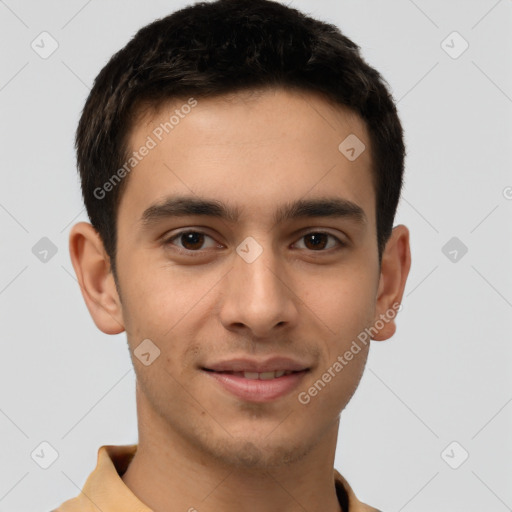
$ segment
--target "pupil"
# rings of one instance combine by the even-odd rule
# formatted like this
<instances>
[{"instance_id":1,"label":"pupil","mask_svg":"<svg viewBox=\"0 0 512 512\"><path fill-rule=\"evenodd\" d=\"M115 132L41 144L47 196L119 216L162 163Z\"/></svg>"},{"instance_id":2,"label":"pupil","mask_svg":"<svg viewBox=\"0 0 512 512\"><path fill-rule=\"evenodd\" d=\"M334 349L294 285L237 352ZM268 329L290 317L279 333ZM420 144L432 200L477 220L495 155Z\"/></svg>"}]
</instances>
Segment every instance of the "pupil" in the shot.
<instances>
[{"instance_id":1,"label":"pupil","mask_svg":"<svg viewBox=\"0 0 512 512\"><path fill-rule=\"evenodd\" d=\"M193 247L190 249L197 249L197 244L200 248L203 242L203 235L199 233L191 232L190 233L186 233L182 235L185 241L182 240L183 245L186 246L186 244L191 244ZM185 247L188 248L190 247Z\"/></svg>"},{"instance_id":2,"label":"pupil","mask_svg":"<svg viewBox=\"0 0 512 512\"><path fill-rule=\"evenodd\" d=\"M315 234L310 234L305 237L309 240L313 240L313 248L318 248L321 244L321 248L325 247L325 240L327 236L326 234L321 233L317 233ZM324 242L323 244L321 243Z\"/></svg>"}]
</instances>

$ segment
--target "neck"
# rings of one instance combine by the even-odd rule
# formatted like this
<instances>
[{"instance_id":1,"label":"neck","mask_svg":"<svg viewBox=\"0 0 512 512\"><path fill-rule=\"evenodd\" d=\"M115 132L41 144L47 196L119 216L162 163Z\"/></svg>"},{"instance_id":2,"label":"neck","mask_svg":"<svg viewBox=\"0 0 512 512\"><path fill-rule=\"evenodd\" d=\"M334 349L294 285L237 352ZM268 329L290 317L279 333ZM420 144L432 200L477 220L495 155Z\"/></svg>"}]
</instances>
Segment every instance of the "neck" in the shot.
<instances>
[{"instance_id":1,"label":"neck","mask_svg":"<svg viewBox=\"0 0 512 512\"><path fill-rule=\"evenodd\" d=\"M291 464L269 467L257 467L231 466L220 461L186 440L175 431L141 399L137 392L139 439L137 452L122 479L127 486L138 498L155 512L187 511L192 512L234 511L255 512L302 512L306 511L342 512L335 492L333 467L339 421L299 460Z\"/></svg>"}]
</instances>

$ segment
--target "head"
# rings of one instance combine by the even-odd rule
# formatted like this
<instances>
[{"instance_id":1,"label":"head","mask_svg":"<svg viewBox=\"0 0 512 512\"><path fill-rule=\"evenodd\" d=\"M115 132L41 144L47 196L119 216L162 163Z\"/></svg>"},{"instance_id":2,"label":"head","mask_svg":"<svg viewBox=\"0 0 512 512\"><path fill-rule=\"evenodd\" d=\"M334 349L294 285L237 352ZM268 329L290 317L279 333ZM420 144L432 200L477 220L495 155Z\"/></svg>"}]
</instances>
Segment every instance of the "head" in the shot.
<instances>
[{"instance_id":1,"label":"head","mask_svg":"<svg viewBox=\"0 0 512 512\"><path fill-rule=\"evenodd\" d=\"M410 265L407 228L393 224L402 184L405 151L401 126L393 100L380 74L362 59L358 47L335 27L269 0L222 0L195 4L142 28L101 70L88 97L77 129L76 148L84 200L91 224L77 223L70 235L71 256L87 306L98 328L111 335L125 330L137 376L139 412L159 423L162 430L186 440L189 446L229 463L248 465L280 464L306 455L323 436L335 430L340 413L353 395L364 369L369 346L368 328L376 341L389 338L395 330L396 305L400 303ZM273 356L292 360L275 364L302 366L293 392L265 401L239 398L219 383L220 367L237 358L264 364ZM351 350L354 356L342 364L339 357Z\"/></svg>"}]
</instances>

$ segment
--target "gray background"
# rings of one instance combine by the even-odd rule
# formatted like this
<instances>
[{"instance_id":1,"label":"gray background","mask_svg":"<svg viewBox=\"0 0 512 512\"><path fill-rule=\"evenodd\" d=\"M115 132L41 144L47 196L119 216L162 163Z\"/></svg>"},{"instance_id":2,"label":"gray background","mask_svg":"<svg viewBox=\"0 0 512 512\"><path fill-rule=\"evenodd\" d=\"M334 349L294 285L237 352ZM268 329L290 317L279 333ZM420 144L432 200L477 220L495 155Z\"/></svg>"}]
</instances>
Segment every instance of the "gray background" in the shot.
<instances>
[{"instance_id":1,"label":"gray background","mask_svg":"<svg viewBox=\"0 0 512 512\"><path fill-rule=\"evenodd\" d=\"M410 228L413 261L395 336L386 342L374 342L361 385L343 414L335 463L361 500L386 511L512 511L512 389L510 321L512 309L512 123L512 0L430 1L294 0L289 4L335 24L362 47L363 56L382 73L391 86L405 130L408 153L405 190L396 221ZM141 26L188 3L180 1L0 1L1 64L0 69L0 169L2 186L0 190L0 309L2 333L0 404L0 511L46 511L77 494L96 463L97 448L103 444L129 444L137 441L134 376L124 334L110 337L96 329L86 309L68 255L69 226L85 217L75 168L73 134L89 88L103 65ZM44 60L30 45L45 30L59 43L56 51ZM31 250L43 236L51 240L58 252L42 261ZM30 456L46 440L59 454L48 470L39 466L51 452L43 447L44 457ZM468 50L455 58L464 45L455 30L469 43ZM450 467L460 464L466 451L470 456L457 470Z\"/></svg>"}]
</instances>

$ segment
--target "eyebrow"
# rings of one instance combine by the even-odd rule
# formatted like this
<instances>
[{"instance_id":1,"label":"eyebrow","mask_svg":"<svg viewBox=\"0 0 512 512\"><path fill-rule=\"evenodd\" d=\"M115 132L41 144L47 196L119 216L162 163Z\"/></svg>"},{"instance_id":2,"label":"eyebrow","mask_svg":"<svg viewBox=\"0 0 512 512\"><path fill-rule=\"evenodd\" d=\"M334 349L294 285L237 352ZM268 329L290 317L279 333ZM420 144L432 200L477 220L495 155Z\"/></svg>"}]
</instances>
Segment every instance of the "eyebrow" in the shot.
<instances>
[{"instance_id":1,"label":"eyebrow","mask_svg":"<svg viewBox=\"0 0 512 512\"><path fill-rule=\"evenodd\" d=\"M147 227L158 222L163 219L169 218L191 216L206 216L221 219L233 223L238 222L242 212L240 208L223 203L217 200L202 198L195 196L171 196L159 203L150 206L143 213L140 220L143 226ZM303 218L327 217L334 218L349 218L363 225L368 221L364 210L357 204L344 198L334 197L324 197L312 199L302 199L290 202L278 207L274 214L274 222L278 224L288 220Z\"/></svg>"}]
</instances>

